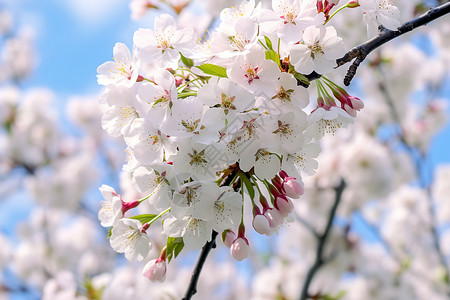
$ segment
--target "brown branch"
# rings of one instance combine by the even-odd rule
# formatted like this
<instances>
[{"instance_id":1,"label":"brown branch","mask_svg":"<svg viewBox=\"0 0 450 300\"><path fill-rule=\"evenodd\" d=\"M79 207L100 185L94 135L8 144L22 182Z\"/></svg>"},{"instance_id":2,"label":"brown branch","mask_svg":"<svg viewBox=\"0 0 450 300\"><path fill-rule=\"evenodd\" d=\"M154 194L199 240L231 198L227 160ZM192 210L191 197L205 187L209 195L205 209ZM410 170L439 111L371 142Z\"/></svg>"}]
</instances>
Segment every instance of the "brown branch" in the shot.
<instances>
[{"instance_id":1,"label":"brown branch","mask_svg":"<svg viewBox=\"0 0 450 300\"><path fill-rule=\"evenodd\" d=\"M300 300L305 300L311 297L308 292L311 283L316 273L322 266L325 262L325 258L323 256L324 251L326 242L331 231L332 225L336 215L337 209L341 201L342 195L346 185L343 179L341 182L335 189L336 196L335 197L335 201L329 215L325 230L322 235L318 237L318 243L315 260L308 272L301 293Z\"/></svg>"},{"instance_id":2,"label":"brown branch","mask_svg":"<svg viewBox=\"0 0 450 300\"><path fill-rule=\"evenodd\" d=\"M360 64L372 51L393 39L424 25L426 25L430 22L447 14L450 13L450 2L448 2L435 8L431 8L428 12L416 18L401 25L396 32L383 28L382 25L378 35L370 40L352 49L341 58L336 61L338 67L355 59L353 63L350 67L344 79L344 83L347 87L355 75L357 69Z\"/></svg>"},{"instance_id":3,"label":"brown branch","mask_svg":"<svg viewBox=\"0 0 450 300\"><path fill-rule=\"evenodd\" d=\"M213 230L212 233L211 241L208 241L203 247L201 251L201 253L194 270L187 290L182 300L190 300L192 297L197 291L197 286L198 280L204 264L211 249L216 247L216 238L218 234L217 232Z\"/></svg>"},{"instance_id":4,"label":"brown branch","mask_svg":"<svg viewBox=\"0 0 450 300\"><path fill-rule=\"evenodd\" d=\"M395 38L413 30L416 28L426 25L430 22L443 16L450 13L450 1L437 7L432 8L422 15L401 25L397 31L392 31L380 26L380 33L375 37L352 49L346 53L343 57L336 60L337 68L345 64L354 60L347 73L344 79L344 83L347 87L355 75L358 67L370 53L379 47ZM312 73L306 76L310 81L318 79L322 76L314 71Z\"/></svg>"},{"instance_id":5,"label":"brown branch","mask_svg":"<svg viewBox=\"0 0 450 300\"><path fill-rule=\"evenodd\" d=\"M214 248L216 248L216 239L219 233L212 229L211 241L206 242L206 243L202 248L201 252L196 265L192 274L191 279L185 294L182 300L190 300L197 291L197 286L198 282L204 263L205 263L210 251ZM233 180L233 179L238 171L239 170L237 164L230 167L230 172L225 176L223 181L219 186L229 186Z\"/></svg>"}]
</instances>

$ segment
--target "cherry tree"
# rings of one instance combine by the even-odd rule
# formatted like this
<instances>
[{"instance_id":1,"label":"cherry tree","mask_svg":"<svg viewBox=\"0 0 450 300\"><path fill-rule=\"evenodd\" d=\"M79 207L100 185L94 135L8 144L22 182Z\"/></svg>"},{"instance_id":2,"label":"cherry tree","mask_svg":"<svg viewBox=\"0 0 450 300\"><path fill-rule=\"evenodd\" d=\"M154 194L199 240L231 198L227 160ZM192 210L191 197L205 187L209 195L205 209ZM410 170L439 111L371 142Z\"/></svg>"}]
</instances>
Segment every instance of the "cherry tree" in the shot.
<instances>
[{"instance_id":1,"label":"cherry tree","mask_svg":"<svg viewBox=\"0 0 450 300\"><path fill-rule=\"evenodd\" d=\"M237 1L232 7L225 1L157 1L133 0L130 4L133 20L155 13L153 27L136 30L131 46L118 42L112 50L113 59L98 67L98 83L105 87L97 103L72 101L69 110L75 123L87 130L88 136L75 143L57 128L56 114L49 114L48 92L33 92L20 101L20 90L7 88L0 100L4 108L4 177L14 177L17 169L26 174L25 185L38 204L29 223L22 227L19 247L6 246L0 260L25 284L18 289L30 289L48 299L330 299L448 299L450 292L448 233L448 164L430 168L430 152L434 136L446 126L446 87L449 71L448 41L450 3L411 1L352 0L347 2L320 0ZM97 195L103 199L97 215L83 199L92 181L92 164L97 155L104 156L105 168L115 175L116 166L124 163L117 188L102 184ZM414 31L424 34L422 27L428 23L426 39L434 48L433 56L426 53L406 33ZM193 270L182 265L193 253L200 253ZM21 70L7 76L14 82L29 72ZM116 147L126 150L126 160L110 150ZM107 243L97 242L96 234L107 236ZM116 258L122 262L121 268L113 268Z\"/></svg>"}]
</instances>

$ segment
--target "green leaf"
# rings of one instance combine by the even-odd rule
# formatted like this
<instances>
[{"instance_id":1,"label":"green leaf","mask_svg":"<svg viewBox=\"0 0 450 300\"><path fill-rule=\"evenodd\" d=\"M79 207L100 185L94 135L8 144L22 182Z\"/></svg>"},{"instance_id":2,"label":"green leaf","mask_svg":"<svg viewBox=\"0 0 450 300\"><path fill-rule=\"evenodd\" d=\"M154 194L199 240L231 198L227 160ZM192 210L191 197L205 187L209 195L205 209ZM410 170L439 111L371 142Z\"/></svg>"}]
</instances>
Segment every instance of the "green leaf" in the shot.
<instances>
[{"instance_id":1,"label":"green leaf","mask_svg":"<svg viewBox=\"0 0 450 300\"><path fill-rule=\"evenodd\" d=\"M179 52L181 56L181 60L185 66L190 67L194 66L194 62L193 60L186 57L180 52Z\"/></svg>"},{"instance_id":2,"label":"green leaf","mask_svg":"<svg viewBox=\"0 0 450 300\"><path fill-rule=\"evenodd\" d=\"M294 67L290 63L289 66L289 73L293 74L296 79L304 84L304 85L309 86L310 84L310 82L306 76L297 72Z\"/></svg>"},{"instance_id":3,"label":"green leaf","mask_svg":"<svg viewBox=\"0 0 450 300\"><path fill-rule=\"evenodd\" d=\"M310 82L306 76L302 74L296 72L295 74L294 72L294 77L299 81L303 83L304 85L309 86L310 84Z\"/></svg>"},{"instance_id":4,"label":"green leaf","mask_svg":"<svg viewBox=\"0 0 450 300\"><path fill-rule=\"evenodd\" d=\"M226 68L216 65L207 63L199 66L198 65L198 69L209 75L211 75L221 77L227 77L227 75Z\"/></svg>"},{"instance_id":5,"label":"green leaf","mask_svg":"<svg viewBox=\"0 0 450 300\"><path fill-rule=\"evenodd\" d=\"M264 36L265 41L267 46L270 50L273 50L273 46L271 40L266 36Z\"/></svg>"},{"instance_id":6,"label":"green leaf","mask_svg":"<svg viewBox=\"0 0 450 300\"><path fill-rule=\"evenodd\" d=\"M134 219L139 221L143 224L147 223L153 220L157 215L153 214L140 214L142 215L138 215L131 217L130 218L130 219Z\"/></svg>"},{"instance_id":7,"label":"green leaf","mask_svg":"<svg viewBox=\"0 0 450 300\"><path fill-rule=\"evenodd\" d=\"M172 258L176 258L184 247L184 243L182 238L180 237L175 238L173 237L168 237L167 241L166 250L166 257L168 261L169 262L170 262Z\"/></svg>"},{"instance_id":8,"label":"green leaf","mask_svg":"<svg viewBox=\"0 0 450 300\"><path fill-rule=\"evenodd\" d=\"M239 176L241 180L241 182L243 182L251 199L254 199L255 193L253 186L249 179L245 173L239 172Z\"/></svg>"},{"instance_id":9,"label":"green leaf","mask_svg":"<svg viewBox=\"0 0 450 300\"><path fill-rule=\"evenodd\" d=\"M109 239L111 237L112 233L112 228L114 227L110 227L108 230L108 232L106 238Z\"/></svg>"},{"instance_id":10,"label":"green leaf","mask_svg":"<svg viewBox=\"0 0 450 300\"><path fill-rule=\"evenodd\" d=\"M278 66L280 66L280 59L277 53L273 50L268 50L270 51L265 51L265 58L268 60L272 60L277 63Z\"/></svg>"}]
</instances>

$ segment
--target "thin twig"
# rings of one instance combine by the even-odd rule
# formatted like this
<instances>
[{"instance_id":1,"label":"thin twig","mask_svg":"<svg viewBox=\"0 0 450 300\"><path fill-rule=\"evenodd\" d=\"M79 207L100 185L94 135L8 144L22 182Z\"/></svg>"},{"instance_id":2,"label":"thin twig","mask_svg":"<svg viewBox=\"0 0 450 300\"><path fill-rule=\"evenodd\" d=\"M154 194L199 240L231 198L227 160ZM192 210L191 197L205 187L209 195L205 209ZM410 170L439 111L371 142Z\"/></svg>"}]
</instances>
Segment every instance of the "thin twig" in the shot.
<instances>
[{"instance_id":1,"label":"thin twig","mask_svg":"<svg viewBox=\"0 0 450 300\"><path fill-rule=\"evenodd\" d=\"M211 249L216 247L216 238L218 234L217 232L213 230L212 232L211 241L208 241L203 247L200 255L192 275L191 278L188 288L182 300L190 300L192 297L197 291L197 286L198 280L204 264Z\"/></svg>"},{"instance_id":2,"label":"thin twig","mask_svg":"<svg viewBox=\"0 0 450 300\"><path fill-rule=\"evenodd\" d=\"M332 225L336 215L337 209L341 201L342 195L346 185L343 179L337 188L334 189L336 194L334 203L329 215L326 227L323 233L318 239L318 245L315 260L308 272L301 293L300 300L306 300L309 296L308 291L311 283L314 277L316 272L321 268L325 261L323 254L325 247L326 242L332 227Z\"/></svg>"},{"instance_id":3,"label":"thin twig","mask_svg":"<svg viewBox=\"0 0 450 300\"><path fill-rule=\"evenodd\" d=\"M320 235L310 223L296 213L295 215L296 219L308 229L315 237L319 239L320 237Z\"/></svg>"}]
</instances>

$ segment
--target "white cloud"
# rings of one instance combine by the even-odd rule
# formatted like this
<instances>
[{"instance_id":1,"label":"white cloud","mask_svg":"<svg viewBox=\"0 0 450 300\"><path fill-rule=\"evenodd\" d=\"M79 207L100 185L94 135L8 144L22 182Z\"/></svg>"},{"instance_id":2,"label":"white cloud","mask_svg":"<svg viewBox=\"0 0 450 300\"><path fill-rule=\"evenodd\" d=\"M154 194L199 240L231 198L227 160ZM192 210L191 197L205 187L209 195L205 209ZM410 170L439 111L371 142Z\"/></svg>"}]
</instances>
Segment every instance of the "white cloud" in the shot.
<instances>
[{"instance_id":1,"label":"white cloud","mask_svg":"<svg viewBox=\"0 0 450 300\"><path fill-rule=\"evenodd\" d=\"M128 10L128 5L130 0L67 0L59 2L65 5L70 12L71 12L81 25L85 27L100 26L107 23L113 19L119 14L123 14L125 9Z\"/></svg>"}]
</instances>

